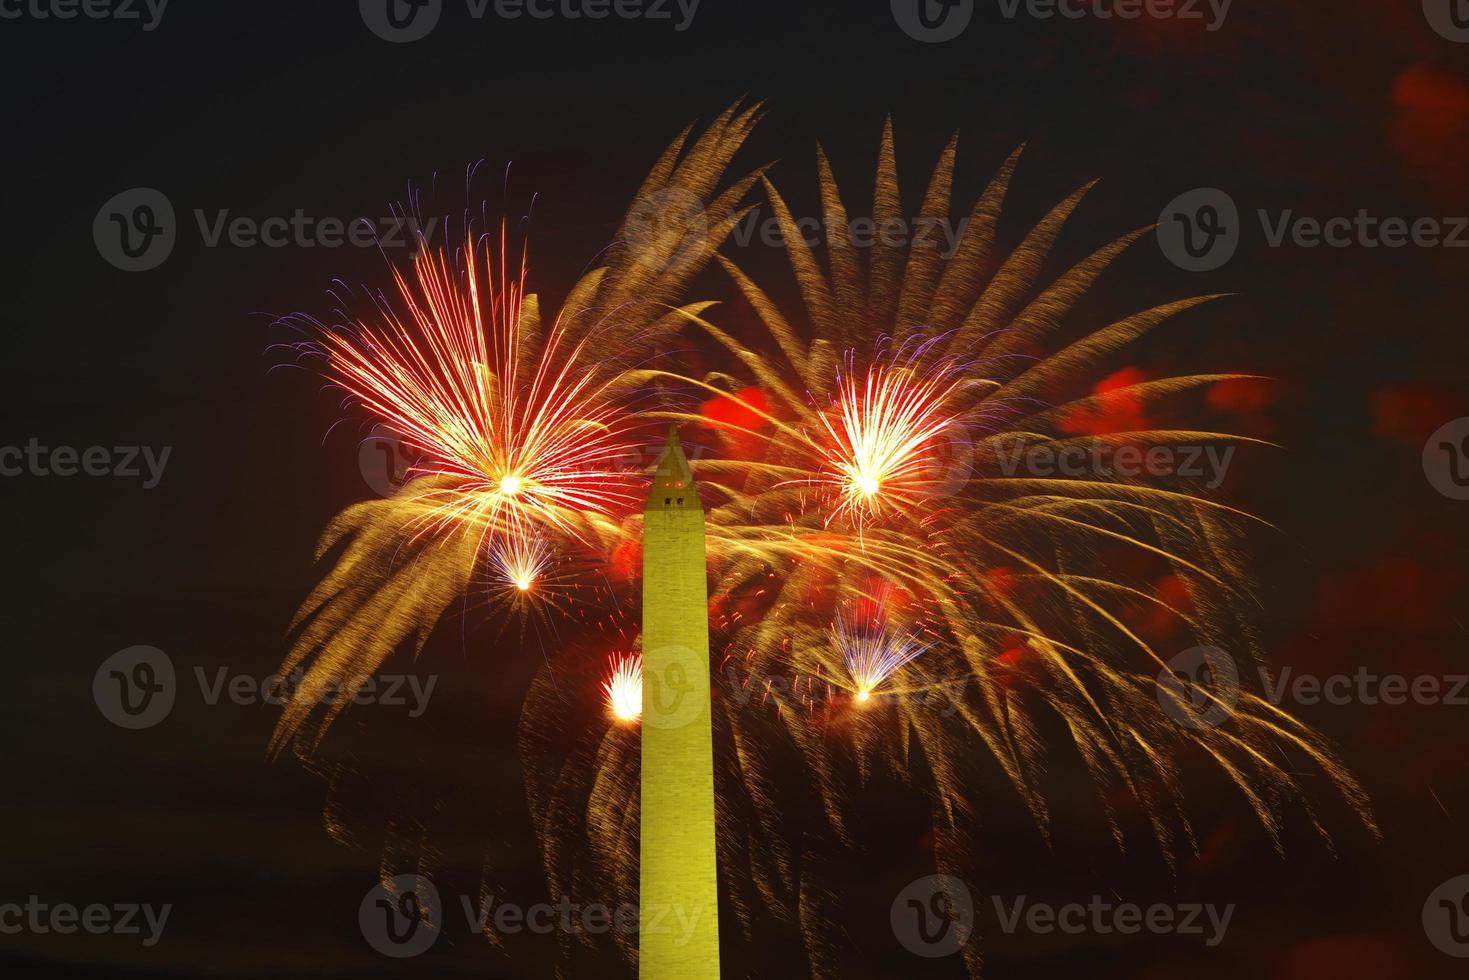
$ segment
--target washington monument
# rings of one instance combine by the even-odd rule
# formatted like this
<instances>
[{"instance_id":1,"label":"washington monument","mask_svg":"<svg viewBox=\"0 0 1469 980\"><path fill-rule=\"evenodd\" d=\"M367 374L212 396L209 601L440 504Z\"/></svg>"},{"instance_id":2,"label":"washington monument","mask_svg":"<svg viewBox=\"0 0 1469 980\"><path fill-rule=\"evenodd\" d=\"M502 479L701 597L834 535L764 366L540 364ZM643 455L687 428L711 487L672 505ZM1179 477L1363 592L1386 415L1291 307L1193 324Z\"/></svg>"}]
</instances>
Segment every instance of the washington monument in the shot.
<instances>
[{"instance_id":1,"label":"washington monument","mask_svg":"<svg viewBox=\"0 0 1469 980\"><path fill-rule=\"evenodd\" d=\"M644 514L643 559L643 669L644 701L641 739L640 980L719 980L715 825L704 511L676 430L672 428L655 472Z\"/></svg>"}]
</instances>

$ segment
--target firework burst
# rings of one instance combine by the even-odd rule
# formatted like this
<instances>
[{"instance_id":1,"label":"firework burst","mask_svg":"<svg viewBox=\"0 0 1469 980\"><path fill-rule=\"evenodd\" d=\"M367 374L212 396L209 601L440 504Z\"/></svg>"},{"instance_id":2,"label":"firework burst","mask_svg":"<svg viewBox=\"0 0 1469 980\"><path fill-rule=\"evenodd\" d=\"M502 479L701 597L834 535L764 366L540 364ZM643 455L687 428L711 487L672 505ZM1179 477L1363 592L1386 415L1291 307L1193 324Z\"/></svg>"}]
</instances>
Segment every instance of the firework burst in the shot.
<instances>
[{"instance_id":1,"label":"firework burst","mask_svg":"<svg viewBox=\"0 0 1469 980\"><path fill-rule=\"evenodd\" d=\"M533 592L541 585L551 564L551 550L541 535L518 535L506 537L492 545L492 564L496 583L504 590L523 595Z\"/></svg>"},{"instance_id":2,"label":"firework burst","mask_svg":"<svg viewBox=\"0 0 1469 980\"><path fill-rule=\"evenodd\" d=\"M937 440L954 426L958 419L945 409L960 382L955 372L933 371L921 377L916 366L923 361L921 348L906 364L889 364L879 358L860 372L849 357L847 371L837 373L833 408L818 415L822 428L810 441L822 464L819 481L829 492L827 522L844 519L859 529L877 522L901 509L913 513L921 508L933 486L930 454Z\"/></svg>"},{"instance_id":3,"label":"firework burst","mask_svg":"<svg viewBox=\"0 0 1469 980\"><path fill-rule=\"evenodd\" d=\"M1160 702L1158 671L1173 650L1209 643L1257 657L1247 624L1254 598L1242 560L1243 527L1253 520L1183 479L1045 476L1005 465L1034 447L1191 445L1251 439L1139 420L1080 439L1071 420L1102 416L1105 362L1164 322L1214 297L1187 298L1081 331L1067 317L1106 267L1146 228L1110 243L1046 283L1041 272L1054 241L1087 188L1059 203L1005 256L996 249L996 224L1017 157L1011 156L974 206L952 253L880 241L864 254L839 230L851 227L837 182L818 153L825 245L814 250L774 185L764 185L786 243L800 303L783 306L730 259L718 258L766 334L751 347L705 315L709 303L671 306L737 220L749 179L715 195L721 173L753 118L729 112L684 155L681 138L649 176L633 209L671 188L709 202L699 226L641 239L625 226L604 267L582 279L545 333L520 266L490 254L419 256L410 275L395 275L402 317L387 310L322 342L331 376L424 456L415 480L397 497L348 509L321 543L338 562L297 615L298 635L284 669L315 658L277 733L277 747L298 728L325 687L371 672L398 645L418 647L479 564L507 596L545 597L553 569L571 547L604 555L637 535L637 516L618 518L637 491L605 476L636 392L682 383L741 408L724 456L700 460L696 475L705 489L717 661L745 674L715 693L720 864L743 872L722 878L747 936L768 925L756 909L801 929L813 977L838 977L840 899L821 882L821 868L852 845L850 813L879 769L913 786L931 810L936 869L960 874L980 801L971 760L988 753L1045 835L1052 817L1042 778L1059 732L1091 777L1098 809L1119 846L1131 830L1114 801L1129 796L1168 860L1198 845L1181 799L1186 758L1212 759L1278 843L1289 800L1326 836L1306 786L1331 786L1371 825L1364 793L1316 733L1249 691L1220 726L1180 726ZM539 671L519 719L527 789L552 893L628 902L637 892L639 658L596 654ZM646 362L691 322L730 352L734 367L693 380ZM1202 374L1137 381L1112 392L1154 408L1237 376ZM891 130L884 129L875 186L874 225L902 224ZM956 147L950 143L929 181L918 222L948 221ZM830 825L789 835L781 819L809 794ZM632 963L635 938L612 937ZM942 713L924 695L951 691ZM659 414L697 425L699 412ZM967 968L978 975L978 952L966 946Z\"/></svg>"},{"instance_id":4,"label":"firework burst","mask_svg":"<svg viewBox=\"0 0 1469 980\"><path fill-rule=\"evenodd\" d=\"M423 240L408 269L392 268L390 293L374 291L366 312L340 300L337 326L308 316L287 317L282 323L310 337L292 348L346 393L346 401L389 428L418 459L408 483L394 496L349 507L332 522L318 547L318 558L335 554L335 561L292 622L293 641L282 670L306 666L305 680L284 711L271 745L277 752L301 732L300 750L312 751L350 698L325 698L332 689L354 690L400 647L418 652L451 603L485 582L493 598L525 613L543 614L572 588L555 570L581 570L602 561L626 535L625 519L641 495L636 403L643 395L629 366L649 358L706 304L680 306L681 295L737 220L736 206L757 178L752 174L721 189L728 163L757 119L757 109L735 106L721 114L697 140L684 133L665 151L635 196L615 243L569 291L556 316L543 326L539 299L527 289L528 261L502 230L496 237L467 230L459 250L433 249ZM668 198L706 202L655 237L639 233L648 213Z\"/></svg>"},{"instance_id":5,"label":"firework burst","mask_svg":"<svg viewBox=\"0 0 1469 980\"><path fill-rule=\"evenodd\" d=\"M857 610L844 612L839 609L830 628L832 642L844 661L853 696L858 703L865 703L872 697L876 689L902 668L923 654L930 646L917 631L892 623L890 615L891 589L883 586L876 596L859 601ZM870 605L870 609L861 609L864 603Z\"/></svg>"},{"instance_id":6,"label":"firework burst","mask_svg":"<svg viewBox=\"0 0 1469 980\"><path fill-rule=\"evenodd\" d=\"M632 723L641 718L643 701L642 658L640 654L615 654L609 659L608 674L602 685L606 707L612 718L621 723Z\"/></svg>"},{"instance_id":7,"label":"firework burst","mask_svg":"<svg viewBox=\"0 0 1469 980\"><path fill-rule=\"evenodd\" d=\"M442 251L420 250L413 259L413 278L393 270L399 303L379 302L375 318L322 333L327 376L422 455L411 474L436 478L415 491L425 509L425 533L438 534L463 526L478 529L485 548L524 564L551 533L587 540L587 524L628 508L634 500L628 472L615 464L636 454L627 407L612 394L616 379L591 370L588 354L592 336L572 342L559 321L542 334L538 303L525 292L526 263L511 266L503 228L496 245L487 235L468 243L458 264Z\"/></svg>"},{"instance_id":8,"label":"firework burst","mask_svg":"<svg viewBox=\"0 0 1469 980\"><path fill-rule=\"evenodd\" d=\"M545 532L515 529L494 539L490 545L486 568L488 580L484 591L491 608L505 612L519 621L522 638L528 624L533 621L554 633L553 615L565 615L572 605L579 602L580 578L569 567L574 561L572 555L583 555L587 551L570 541L558 552Z\"/></svg>"},{"instance_id":9,"label":"firework burst","mask_svg":"<svg viewBox=\"0 0 1469 980\"><path fill-rule=\"evenodd\" d=\"M1319 735L1252 692L1244 692L1227 726L1181 726L1161 704L1157 677L1173 652L1201 644L1224 645L1252 658L1248 613L1256 601L1240 557L1245 524L1259 523L1183 478L1039 474L1014 463L1032 451L1256 442L1231 433L1152 424L1144 414L1080 431L1074 420L1104 417L1108 399L1124 398L1157 411L1183 410L1190 394L1236 376L1201 374L1138 381L1103 394L1095 387L1109 360L1165 321L1215 297L1178 300L1078 333L1066 316L1112 260L1147 231L1141 228L1099 249L1047 284L1039 277L1053 242L1088 187L1054 207L1008 257L995 254L995 225L1017 157L1012 155L975 205L952 252L877 242L863 254L841 231L851 227L838 185L818 152L824 243L813 248L774 185L764 185L786 245L801 306L785 307L730 259L719 259L769 338L751 345L703 316L697 325L732 354L736 369L684 382L736 404L750 421L727 444L739 449L701 462L698 476L711 495L709 545L723 661L745 670L734 690L758 686L769 698L718 702L740 750L741 781L723 786L729 836L763 835L776 777L762 762L772 751L766 717L773 717L803 758L838 838L846 841L851 791L880 766L927 793L939 840L962 840L977 803L964 760L979 750L992 754L1045 835L1052 815L1040 782L1052 747L1040 733L1060 728L1094 781L1101 815L1120 846L1126 831L1109 793L1133 798L1168 862L1195 846L1193 826L1181 804L1182 757L1212 758L1278 844L1287 800L1297 801L1324 837L1303 773L1314 770L1372 827L1364 793ZM885 688L891 710L828 727L811 710L811 690L846 677L858 704L901 666L904 684ZM873 583L902 592L915 627L907 632L863 629L840 613L842 597L869 593ZM872 219L879 228L902 222L890 128L881 146ZM916 225L947 223L956 147L951 141L933 174ZM782 892L780 876L799 856L781 852L759 867L738 908ZM939 848L939 871L956 870L961 849ZM830 948L835 938L811 931L807 948ZM934 711L932 692L947 694L948 712ZM697 425L699 413L674 413Z\"/></svg>"}]
</instances>

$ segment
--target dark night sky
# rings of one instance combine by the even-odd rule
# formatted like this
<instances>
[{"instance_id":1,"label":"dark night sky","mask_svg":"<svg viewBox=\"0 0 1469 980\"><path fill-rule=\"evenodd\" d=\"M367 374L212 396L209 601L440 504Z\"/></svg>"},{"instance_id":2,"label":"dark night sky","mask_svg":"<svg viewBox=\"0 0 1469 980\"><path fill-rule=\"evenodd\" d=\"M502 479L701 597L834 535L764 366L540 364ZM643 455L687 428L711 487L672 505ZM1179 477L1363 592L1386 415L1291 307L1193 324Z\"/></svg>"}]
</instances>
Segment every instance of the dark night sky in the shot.
<instances>
[{"instance_id":1,"label":"dark night sky","mask_svg":"<svg viewBox=\"0 0 1469 980\"><path fill-rule=\"evenodd\" d=\"M454 0L430 38L396 46L372 36L352 3L175 2L153 32L122 21L0 19L0 77L5 81L6 357L2 445L172 446L156 489L126 479L6 477L5 717L7 788L0 802L0 901L172 903L176 908L157 948L121 936L0 935L0 967L7 976L550 976L542 948L508 961L467 933L406 964L378 957L357 932L356 905L376 874L376 848L333 845L322 830L322 784L293 761L265 761L274 708L202 703L194 668L264 677L280 662L288 619L315 580L311 547L331 515L367 494L338 402L305 372L278 369L272 314L326 311L330 281L380 282L385 266L372 249L205 247L191 214L378 216L414 182L459 207L465 165L487 161L476 193L495 198L506 163L514 208L535 193L533 288L559 296L608 240L644 172L678 130L749 94L770 110L738 162L779 161L773 173L810 214L817 139L850 180L870 172L884 115L893 116L903 183L914 194L950 131L960 132L959 200L967 202L1015 145L1028 144L1000 230L1007 246L1075 186L1101 178L1060 240L1055 267L1157 217L1166 202L1195 186L1226 189L1246 217L1239 252L1222 270L1195 274L1173 268L1148 237L1105 276L1086 310L1097 317L1203 291L1238 294L1179 320L1118 368L1251 371L1280 379L1242 425L1285 448L1254 452L1231 492L1280 529L1256 541L1261 641L1278 668L1444 675L1466 672L1466 504L1435 493L1419 461L1428 433L1469 411L1469 249L1268 247L1254 212L1445 218L1469 213L1469 46L1439 37L1412 0L1331 4L1237 0L1218 32L1198 22L1006 19L982 1L963 36L939 45L909 39L884 2L704 0L686 32L665 21L471 20ZM1207 785L1194 806L1204 853L1170 877L1155 852L1097 853L1080 833L1047 850L1018 818L996 816L989 871L1011 894L1173 896L1240 904L1224 946L1088 937L1065 943L987 934L988 976L1450 977L1463 967L1430 947L1419 920L1425 897L1445 879L1469 872L1468 706L1350 706L1306 708L1369 789L1385 836L1379 844L1327 809L1339 837L1335 859L1297 826L1282 860L1230 795ZM443 652L441 700L409 757L376 760L387 771L411 767L448 809L439 845L471 894L486 841L535 870L513 742L516 705L535 662L506 634L489 653ZM111 653L140 643L164 649L187 680L164 724L134 733L111 726L92 704L92 674ZM173 255L152 272L122 273L99 257L90 228L103 201L139 185L164 191L183 220ZM874 976L960 976L903 956L892 942L873 953ZM889 866L874 852L875 923L908 862L906 842Z\"/></svg>"}]
</instances>

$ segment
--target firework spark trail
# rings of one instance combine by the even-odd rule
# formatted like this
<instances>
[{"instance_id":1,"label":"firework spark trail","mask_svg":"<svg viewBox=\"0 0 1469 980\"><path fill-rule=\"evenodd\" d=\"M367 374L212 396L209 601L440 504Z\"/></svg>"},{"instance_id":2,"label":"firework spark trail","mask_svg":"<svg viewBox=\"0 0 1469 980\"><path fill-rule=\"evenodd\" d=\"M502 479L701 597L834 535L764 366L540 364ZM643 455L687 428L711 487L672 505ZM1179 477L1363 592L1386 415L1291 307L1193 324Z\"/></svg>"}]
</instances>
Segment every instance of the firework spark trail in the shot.
<instances>
[{"instance_id":1,"label":"firework spark trail","mask_svg":"<svg viewBox=\"0 0 1469 980\"><path fill-rule=\"evenodd\" d=\"M923 640L916 631L894 625L890 620L891 586L883 585L876 596L866 600L874 606L869 613L837 611L831 630L832 641L845 662L855 698L859 703L868 701L879 686L903 667L923 654L931 644Z\"/></svg>"}]
</instances>

